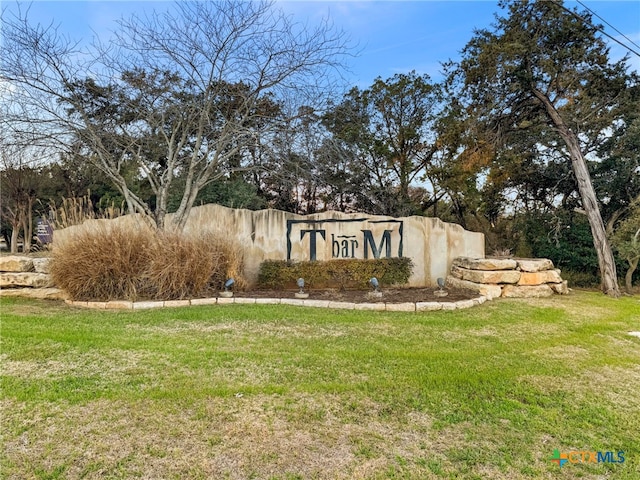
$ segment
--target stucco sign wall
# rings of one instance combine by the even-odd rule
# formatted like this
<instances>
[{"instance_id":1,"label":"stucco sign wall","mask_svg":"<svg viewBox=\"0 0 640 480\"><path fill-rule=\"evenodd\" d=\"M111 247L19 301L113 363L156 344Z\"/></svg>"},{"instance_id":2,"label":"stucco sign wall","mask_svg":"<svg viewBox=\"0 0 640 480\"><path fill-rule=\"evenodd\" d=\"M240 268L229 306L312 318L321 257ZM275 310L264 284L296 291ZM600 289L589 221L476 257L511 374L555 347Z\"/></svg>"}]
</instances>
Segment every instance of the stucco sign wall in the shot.
<instances>
[{"instance_id":1,"label":"stucco sign wall","mask_svg":"<svg viewBox=\"0 0 640 480\"><path fill-rule=\"evenodd\" d=\"M264 260L321 261L336 259L369 259L391 257L410 257L415 265L409 286L435 286L439 277L446 278L454 258L462 256L478 258L484 257L484 234L464 230L460 225L442 222L438 219L417 216L400 218L359 214L346 214L333 211L304 216L276 210L253 211L242 209L233 209L211 204L193 208L185 228L185 232L218 231L245 250L245 274L250 282L256 282L260 265ZM66 236L79 228L92 228L92 221L82 225L55 232L54 243L63 241ZM126 222L134 229L137 222L135 216L127 216L107 222Z\"/></svg>"}]
</instances>

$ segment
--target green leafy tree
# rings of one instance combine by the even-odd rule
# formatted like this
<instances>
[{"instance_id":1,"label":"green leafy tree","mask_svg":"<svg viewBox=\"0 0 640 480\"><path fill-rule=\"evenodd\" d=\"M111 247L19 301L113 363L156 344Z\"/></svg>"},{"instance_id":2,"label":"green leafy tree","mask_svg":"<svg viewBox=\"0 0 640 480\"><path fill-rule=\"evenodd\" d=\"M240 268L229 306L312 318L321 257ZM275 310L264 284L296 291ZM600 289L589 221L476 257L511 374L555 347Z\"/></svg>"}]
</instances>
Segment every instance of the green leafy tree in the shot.
<instances>
[{"instance_id":1,"label":"green leafy tree","mask_svg":"<svg viewBox=\"0 0 640 480\"><path fill-rule=\"evenodd\" d=\"M513 141L527 131L535 135L535 149L546 148L569 160L577 184L582 207L589 221L598 258L603 291L610 296L619 296L615 263L585 158L590 146L605 138L610 128L620 119L628 94L636 80L626 73L626 61L613 62L609 60L608 49L588 14L569 11L559 1L501 1L500 6L508 10L508 16L498 18L493 30L479 30L465 48L455 73L463 79L463 91L475 116L483 123L485 135L495 145L503 150L515 149L523 143Z\"/></svg>"},{"instance_id":2,"label":"green leafy tree","mask_svg":"<svg viewBox=\"0 0 640 480\"><path fill-rule=\"evenodd\" d=\"M417 180L421 180L431 164L432 158L437 149L433 127L440 107L438 88L427 75L420 75L413 72L406 74L398 74L386 80L376 79L371 87L364 90L353 88L340 103L328 112L324 119L325 124L341 148L326 151L327 154L348 155L348 160L358 164L351 168L355 175L366 173L366 185L359 184L358 207L376 213L399 216L415 213L420 210L420 200L415 195L418 191L412 188ZM345 158L336 158L336 163L342 163Z\"/></svg>"},{"instance_id":3,"label":"green leafy tree","mask_svg":"<svg viewBox=\"0 0 640 480\"><path fill-rule=\"evenodd\" d=\"M599 154L604 160L593 165L593 171L594 185L599 196L603 200L603 215L607 224L607 231L611 233L616 222L627 214L631 206L640 202L640 142L640 100L630 104L629 116L617 125L610 137L600 145ZM638 88L636 94L640 94L640 88Z\"/></svg>"},{"instance_id":4,"label":"green leafy tree","mask_svg":"<svg viewBox=\"0 0 640 480\"><path fill-rule=\"evenodd\" d=\"M628 294L632 294L632 280L640 259L640 202L632 208L631 212L627 218L619 223L612 237L612 242L619 254L628 264L628 268L625 277L625 289Z\"/></svg>"}]
</instances>

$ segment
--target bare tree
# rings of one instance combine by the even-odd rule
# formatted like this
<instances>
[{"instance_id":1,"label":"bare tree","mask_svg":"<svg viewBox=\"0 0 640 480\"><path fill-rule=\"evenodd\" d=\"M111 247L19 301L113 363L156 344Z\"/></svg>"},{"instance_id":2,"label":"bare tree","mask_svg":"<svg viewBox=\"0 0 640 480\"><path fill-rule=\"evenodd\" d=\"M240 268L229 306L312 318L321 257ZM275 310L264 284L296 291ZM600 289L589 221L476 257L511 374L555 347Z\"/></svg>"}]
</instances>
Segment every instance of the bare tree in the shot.
<instances>
[{"instance_id":1,"label":"bare tree","mask_svg":"<svg viewBox=\"0 0 640 480\"><path fill-rule=\"evenodd\" d=\"M33 216L34 206L37 200L37 193L40 182L38 163L39 158L37 150L32 148L16 146L15 143L8 143L5 138L0 138L0 221L11 228L10 247L11 253L17 253L18 249L20 236L22 236L22 252L29 252L31 248L31 243L33 236Z\"/></svg>"},{"instance_id":2,"label":"bare tree","mask_svg":"<svg viewBox=\"0 0 640 480\"><path fill-rule=\"evenodd\" d=\"M121 20L110 45L95 43L83 49L59 33L55 26L30 25L27 14L3 15L2 22L5 44L1 62L3 118L12 128L31 135L34 141L66 147L75 146L84 152L88 160L96 164L123 194L130 212L142 213L159 228L164 228L168 197L180 176L181 200L170 227L182 229L200 189L234 169L248 168L241 160L263 130L272 128L278 122L273 113L273 105L284 104L293 98L320 101L330 85L329 69L341 67L340 58L349 51L344 35L325 22L314 28L295 23L268 2L242 2L223 0L218 2L176 3L168 12ZM151 203L131 189L131 176L147 180L155 197Z\"/></svg>"}]
</instances>

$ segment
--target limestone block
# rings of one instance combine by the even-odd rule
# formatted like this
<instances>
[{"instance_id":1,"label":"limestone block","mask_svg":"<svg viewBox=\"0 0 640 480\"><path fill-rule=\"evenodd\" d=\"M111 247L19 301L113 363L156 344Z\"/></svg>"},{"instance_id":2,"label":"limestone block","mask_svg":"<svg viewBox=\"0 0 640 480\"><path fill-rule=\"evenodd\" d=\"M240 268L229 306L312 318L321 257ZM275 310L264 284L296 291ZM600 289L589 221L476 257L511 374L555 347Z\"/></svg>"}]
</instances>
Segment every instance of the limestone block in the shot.
<instances>
[{"instance_id":1,"label":"limestone block","mask_svg":"<svg viewBox=\"0 0 640 480\"><path fill-rule=\"evenodd\" d=\"M464 272L468 270L469 269L462 268L458 266L454 265L453 264L450 271L450 275L455 278L462 280L463 278Z\"/></svg>"},{"instance_id":2,"label":"limestone block","mask_svg":"<svg viewBox=\"0 0 640 480\"><path fill-rule=\"evenodd\" d=\"M514 284L518 282L520 278L521 272L513 270L498 270L494 271L484 270L469 270L460 268L463 280L481 284Z\"/></svg>"},{"instance_id":3,"label":"limestone block","mask_svg":"<svg viewBox=\"0 0 640 480\"><path fill-rule=\"evenodd\" d=\"M105 308L108 309L133 309L133 302L129 301L115 300L111 301L106 302Z\"/></svg>"},{"instance_id":4,"label":"limestone block","mask_svg":"<svg viewBox=\"0 0 640 480\"><path fill-rule=\"evenodd\" d=\"M518 281L518 285L532 286L539 285L547 283L561 283L562 279L560 275L559 270L544 270L546 271L533 272L529 272L525 271L521 272L520 280Z\"/></svg>"},{"instance_id":5,"label":"limestone block","mask_svg":"<svg viewBox=\"0 0 640 480\"><path fill-rule=\"evenodd\" d=\"M161 308L165 305L163 301L141 301L139 302L134 302L133 305L133 309L142 309Z\"/></svg>"},{"instance_id":6,"label":"limestone block","mask_svg":"<svg viewBox=\"0 0 640 480\"><path fill-rule=\"evenodd\" d=\"M304 306L327 308L329 304L330 300L312 300L306 299L303 301Z\"/></svg>"},{"instance_id":7,"label":"limestone block","mask_svg":"<svg viewBox=\"0 0 640 480\"><path fill-rule=\"evenodd\" d=\"M386 303L386 311L408 312L412 312L416 311L416 307L415 303L411 302L406 302L404 303Z\"/></svg>"},{"instance_id":8,"label":"limestone block","mask_svg":"<svg viewBox=\"0 0 640 480\"><path fill-rule=\"evenodd\" d=\"M514 270L517 265L516 261L512 259L484 258L457 257L453 261L452 265L472 270Z\"/></svg>"},{"instance_id":9,"label":"limestone block","mask_svg":"<svg viewBox=\"0 0 640 480\"><path fill-rule=\"evenodd\" d=\"M443 302L442 305L442 310L454 310L458 307L457 306L456 302Z\"/></svg>"},{"instance_id":10,"label":"limestone block","mask_svg":"<svg viewBox=\"0 0 640 480\"><path fill-rule=\"evenodd\" d=\"M467 289L479 294L485 296L490 300L501 296L502 292L502 287L498 285L480 284L468 281L462 280L449 276L446 281L448 286L455 288Z\"/></svg>"},{"instance_id":11,"label":"limestone block","mask_svg":"<svg viewBox=\"0 0 640 480\"><path fill-rule=\"evenodd\" d=\"M14 272L10 273L0 273L0 287L23 287L44 288L53 286L50 276L48 274L28 272L30 273L22 272Z\"/></svg>"},{"instance_id":12,"label":"limestone block","mask_svg":"<svg viewBox=\"0 0 640 480\"><path fill-rule=\"evenodd\" d=\"M33 259L29 257L19 256L11 255L13 256L4 256L0 257L0 272L29 272L33 271Z\"/></svg>"},{"instance_id":13,"label":"limestone block","mask_svg":"<svg viewBox=\"0 0 640 480\"><path fill-rule=\"evenodd\" d=\"M554 293L563 295L569 293L568 284L569 283L565 280L560 283L550 283L549 286L554 292Z\"/></svg>"},{"instance_id":14,"label":"limestone block","mask_svg":"<svg viewBox=\"0 0 640 480\"><path fill-rule=\"evenodd\" d=\"M235 297L234 303L239 304L254 304L256 303L256 299L255 298L239 297Z\"/></svg>"},{"instance_id":15,"label":"limestone block","mask_svg":"<svg viewBox=\"0 0 640 480\"><path fill-rule=\"evenodd\" d=\"M105 309L106 307L106 302L91 301L87 302L87 308L98 309Z\"/></svg>"},{"instance_id":16,"label":"limestone block","mask_svg":"<svg viewBox=\"0 0 640 480\"><path fill-rule=\"evenodd\" d=\"M355 306L355 310L379 311L384 311L386 308L385 303L380 302L378 303L356 303Z\"/></svg>"},{"instance_id":17,"label":"limestone block","mask_svg":"<svg viewBox=\"0 0 640 480\"><path fill-rule=\"evenodd\" d=\"M328 308L339 309L343 309L354 310L355 308L355 304L351 302L346 302L330 301L328 307Z\"/></svg>"},{"instance_id":18,"label":"limestone block","mask_svg":"<svg viewBox=\"0 0 640 480\"><path fill-rule=\"evenodd\" d=\"M524 272L538 272L548 270L553 270L554 266L551 260L547 259L517 259L518 268Z\"/></svg>"},{"instance_id":19,"label":"limestone block","mask_svg":"<svg viewBox=\"0 0 640 480\"><path fill-rule=\"evenodd\" d=\"M190 304L190 300L166 300L168 301L164 301L164 307L180 307L189 306Z\"/></svg>"},{"instance_id":20,"label":"limestone block","mask_svg":"<svg viewBox=\"0 0 640 480\"><path fill-rule=\"evenodd\" d=\"M304 306L304 300L300 299L282 298L280 302L282 304L298 306Z\"/></svg>"},{"instance_id":21,"label":"limestone block","mask_svg":"<svg viewBox=\"0 0 640 480\"><path fill-rule=\"evenodd\" d=\"M479 297L472 299L474 305L480 305L484 304L487 300L487 297L483 296L479 296Z\"/></svg>"},{"instance_id":22,"label":"limestone block","mask_svg":"<svg viewBox=\"0 0 640 480\"><path fill-rule=\"evenodd\" d=\"M210 297L212 298L205 298L191 299L190 302L192 306L195 305L209 305L216 304L218 300L214 297Z\"/></svg>"},{"instance_id":23,"label":"limestone block","mask_svg":"<svg viewBox=\"0 0 640 480\"><path fill-rule=\"evenodd\" d=\"M236 299L233 297L218 297L216 303L219 304L234 304Z\"/></svg>"},{"instance_id":24,"label":"limestone block","mask_svg":"<svg viewBox=\"0 0 640 480\"><path fill-rule=\"evenodd\" d=\"M442 303L438 302L417 302L416 305L416 311L434 311L441 310L442 308Z\"/></svg>"},{"instance_id":25,"label":"limestone block","mask_svg":"<svg viewBox=\"0 0 640 480\"><path fill-rule=\"evenodd\" d=\"M54 300L58 299L62 300L66 300L68 297L67 293L60 289L56 288L30 288L12 288L6 289L4 288L0 290L0 296L22 297L38 299L49 299Z\"/></svg>"},{"instance_id":26,"label":"limestone block","mask_svg":"<svg viewBox=\"0 0 640 480\"><path fill-rule=\"evenodd\" d=\"M529 286L506 285L503 289L502 294L503 297L512 298L532 298L547 297L553 295L553 291L549 285L543 284L545 285Z\"/></svg>"},{"instance_id":27,"label":"limestone block","mask_svg":"<svg viewBox=\"0 0 640 480\"><path fill-rule=\"evenodd\" d=\"M456 308L459 309L472 308L475 304L475 302L471 299L467 300L462 300L455 302L456 304Z\"/></svg>"},{"instance_id":28,"label":"limestone block","mask_svg":"<svg viewBox=\"0 0 640 480\"><path fill-rule=\"evenodd\" d=\"M44 258L34 258L32 259L33 265L35 272L48 274L50 273L50 269L49 267L51 259L47 257L42 257Z\"/></svg>"},{"instance_id":29,"label":"limestone block","mask_svg":"<svg viewBox=\"0 0 640 480\"><path fill-rule=\"evenodd\" d=\"M256 304L278 304L282 303L280 298L256 298Z\"/></svg>"}]
</instances>

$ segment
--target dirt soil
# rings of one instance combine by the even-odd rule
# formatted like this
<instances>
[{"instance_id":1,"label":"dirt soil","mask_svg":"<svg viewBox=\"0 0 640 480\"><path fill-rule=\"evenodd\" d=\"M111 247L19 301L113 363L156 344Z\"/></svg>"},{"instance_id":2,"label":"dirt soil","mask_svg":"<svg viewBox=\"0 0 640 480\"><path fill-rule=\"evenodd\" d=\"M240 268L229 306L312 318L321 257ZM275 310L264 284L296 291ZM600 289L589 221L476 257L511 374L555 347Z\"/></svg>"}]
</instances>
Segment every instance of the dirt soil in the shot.
<instances>
[{"instance_id":1,"label":"dirt soil","mask_svg":"<svg viewBox=\"0 0 640 480\"><path fill-rule=\"evenodd\" d=\"M447 296L438 296L434 293L439 290L436 286L427 288L387 288L381 289L382 297L377 297L370 295L370 291L356 290L339 290L335 289L317 290L305 290L309 295L308 299L317 300L324 300L359 303L379 303L430 302L452 302L476 298L480 295L469 290L446 288ZM234 292L234 296L249 298L295 298L296 291L290 290L250 290L252 291Z\"/></svg>"}]
</instances>

